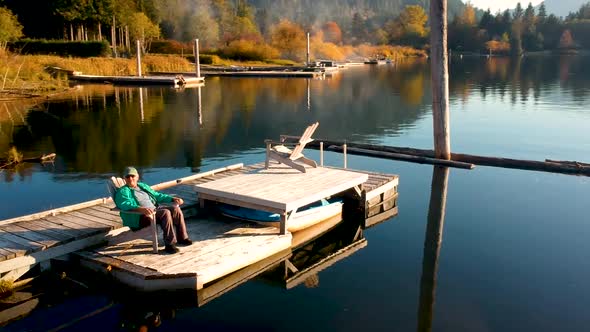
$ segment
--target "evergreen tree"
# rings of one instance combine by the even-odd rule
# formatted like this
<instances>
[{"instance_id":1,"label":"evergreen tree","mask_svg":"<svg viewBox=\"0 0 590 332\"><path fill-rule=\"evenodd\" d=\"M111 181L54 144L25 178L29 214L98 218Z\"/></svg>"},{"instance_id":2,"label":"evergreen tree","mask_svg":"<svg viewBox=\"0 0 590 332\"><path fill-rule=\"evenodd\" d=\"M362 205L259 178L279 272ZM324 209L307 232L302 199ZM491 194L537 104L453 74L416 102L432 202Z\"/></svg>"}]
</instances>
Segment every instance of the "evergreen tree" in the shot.
<instances>
[{"instance_id":1,"label":"evergreen tree","mask_svg":"<svg viewBox=\"0 0 590 332\"><path fill-rule=\"evenodd\" d=\"M514 20L518 20L518 19L522 18L523 14L523 10L520 2L518 2L515 9L513 14L513 18Z\"/></svg>"},{"instance_id":2,"label":"evergreen tree","mask_svg":"<svg viewBox=\"0 0 590 332\"><path fill-rule=\"evenodd\" d=\"M544 2L543 1L539 7L538 14L538 16L537 14L539 20L542 21L544 21L547 16L546 9Z\"/></svg>"}]
</instances>

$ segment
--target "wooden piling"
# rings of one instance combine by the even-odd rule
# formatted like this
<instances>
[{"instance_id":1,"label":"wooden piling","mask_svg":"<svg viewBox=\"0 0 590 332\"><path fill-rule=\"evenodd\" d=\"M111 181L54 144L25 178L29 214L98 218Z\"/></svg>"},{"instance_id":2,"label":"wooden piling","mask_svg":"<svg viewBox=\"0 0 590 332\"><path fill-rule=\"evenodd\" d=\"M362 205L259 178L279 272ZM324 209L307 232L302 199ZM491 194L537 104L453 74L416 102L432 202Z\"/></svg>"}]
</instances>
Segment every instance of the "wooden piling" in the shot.
<instances>
[{"instance_id":1,"label":"wooden piling","mask_svg":"<svg viewBox=\"0 0 590 332\"><path fill-rule=\"evenodd\" d=\"M432 103L434 140L435 154L436 158L449 160L451 157L450 143L449 102L448 77L447 31L447 0L431 0L430 5L431 37L431 80L433 101Z\"/></svg>"},{"instance_id":2,"label":"wooden piling","mask_svg":"<svg viewBox=\"0 0 590 332\"><path fill-rule=\"evenodd\" d=\"M324 154L323 156L324 143L322 142L318 143L320 144L320 166L323 166L324 164Z\"/></svg>"},{"instance_id":3,"label":"wooden piling","mask_svg":"<svg viewBox=\"0 0 590 332\"><path fill-rule=\"evenodd\" d=\"M344 167L342 168L346 169L347 167L347 145L345 142L342 146L343 155L344 163Z\"/></svg>"},{"instance_id":4,"label":"wooden piling","mask_svg":"<svg viewBox=\"0 0 590 332\"><path fill-rule=\"evenodd\" d=\"M195 39L194 44L194 54L195 60L196 74L198 78L201 77L200 72L200 68L199 49L199 39Z\"/></svg>"},{"instance_id":5,"label":"wooden piling","mask_svg":"<svg viewBox=\"0 0 590 332\"><path fill-rule=\"evenodd\" d=\"M141 63L141 54L140 41L138 40L136 41L137 57L137 76L140 77L142 76Z\"/></svg>"},{"instance_id":6,"label":"wooden piling","mask_svg":"<svg viewBox=\"0 0 590 332\"><path fill-rule=\"evenodd\" d=\"M307 44L306 61L306 65L309 66L310 66L310 35L311 34L307 33Z\"/></svg>"}]
</instances>

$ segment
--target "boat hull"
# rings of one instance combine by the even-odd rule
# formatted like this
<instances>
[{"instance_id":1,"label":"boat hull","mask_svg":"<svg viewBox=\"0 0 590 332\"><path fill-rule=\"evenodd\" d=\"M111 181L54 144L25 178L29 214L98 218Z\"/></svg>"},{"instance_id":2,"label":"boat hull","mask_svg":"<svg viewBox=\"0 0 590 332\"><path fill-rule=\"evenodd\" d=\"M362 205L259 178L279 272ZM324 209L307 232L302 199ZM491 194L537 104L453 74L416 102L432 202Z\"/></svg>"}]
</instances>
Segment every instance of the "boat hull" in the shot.
<instances>
[{"instance_id":1,"label":"boat hull","mask_svg":"<svg viewBox=\"0 0 590 332\"><path fill-rule=\"evenodd\" d=\"M341 216L343 204L341 201L327 202L319 206L296 212L292 217L288 219L286 227L289 232L296 232L304 229L336 216ZM220 205L219 209L222 215L233 218L249 221L268 226L280 227L280 215L252 209L224 205Z\"/></svg>"}]
</instances>

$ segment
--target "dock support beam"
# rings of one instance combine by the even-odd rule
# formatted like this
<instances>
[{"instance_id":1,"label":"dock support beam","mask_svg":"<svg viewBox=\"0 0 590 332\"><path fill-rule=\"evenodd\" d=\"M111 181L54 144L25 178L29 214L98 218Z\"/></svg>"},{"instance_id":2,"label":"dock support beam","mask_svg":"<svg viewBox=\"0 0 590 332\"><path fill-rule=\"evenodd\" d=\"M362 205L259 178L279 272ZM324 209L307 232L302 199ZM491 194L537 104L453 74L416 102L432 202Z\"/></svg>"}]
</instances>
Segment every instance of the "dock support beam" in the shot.
<instances>
[{"instance_id":1,"label":"dock support beam","mask_svg":"<svg viewBox=\"0 0 590 332\"><path fill-rule=\"evenodd\" d=\"M435 157L439 159L451 160L450 143L449 103L448 74L447 33L447 0L433 0L430 2L431 46L431 80L433 101L432 103Z\"/></svg>"}]
</instances>

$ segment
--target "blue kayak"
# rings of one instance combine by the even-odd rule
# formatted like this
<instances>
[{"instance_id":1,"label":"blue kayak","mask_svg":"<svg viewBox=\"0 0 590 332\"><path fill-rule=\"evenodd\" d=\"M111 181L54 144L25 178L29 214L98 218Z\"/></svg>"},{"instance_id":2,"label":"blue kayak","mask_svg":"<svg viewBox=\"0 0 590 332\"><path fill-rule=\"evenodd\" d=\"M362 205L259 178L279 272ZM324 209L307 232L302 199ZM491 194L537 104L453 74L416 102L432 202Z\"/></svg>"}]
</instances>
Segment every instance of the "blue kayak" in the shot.
<instances>
[{"instance_id":1,"label":"blue kayak","mask_svg":"<svg viewBox=\"0 0 590 332\"><path fill-rule=\"evenodd\" d=\"M280 214L242 207L226 204L219 204L218 207L221 213L227 216L255 222L280 222ZM298 213L305 211L313 212L311 210L329 206L333 204L342 204L342 199L336 198L332 198L330 199L323 199L305 206L297 210Z\"/></svg>"}]
</instances>

